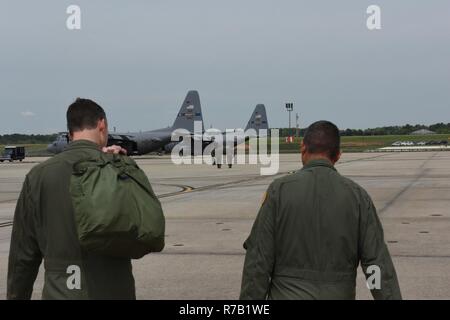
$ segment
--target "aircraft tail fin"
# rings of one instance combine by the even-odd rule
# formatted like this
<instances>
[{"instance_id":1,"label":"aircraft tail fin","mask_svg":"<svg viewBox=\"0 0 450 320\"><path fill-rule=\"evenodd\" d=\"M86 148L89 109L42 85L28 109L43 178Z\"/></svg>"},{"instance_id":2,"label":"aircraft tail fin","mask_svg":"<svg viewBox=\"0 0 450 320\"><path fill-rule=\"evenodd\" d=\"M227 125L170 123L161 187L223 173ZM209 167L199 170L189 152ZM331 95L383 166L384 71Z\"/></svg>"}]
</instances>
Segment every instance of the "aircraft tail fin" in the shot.
<instances>
[{"instance_id":1,"label":"aircraft tail fin","mask_svg":"<svg viewBox=\"0 0 450 320\"><path fill-rule=\"evenodd\" d=\"M268 131L268 122L267 118L266 111L264 104L258 104L255 108L249 120L245 129L246 130L250 129L254 129L257 133L259 137L259 130L262 129L267 129Z\"/></svg>"},{"instance_id":2,"label":"aircraft tail fin","mask_svg":"<svg viewBox=\"0 0 450 320\"><path fill-rule=\"evenodd\" d=\"M204 132L203 120L201 107L199 93L196 91L189 91L186 96L178 114L173 124L172 129L184 129L188 130L193 133L194 131L194 121L202 121L202 128Z\"/></svg>"}]
</instances>

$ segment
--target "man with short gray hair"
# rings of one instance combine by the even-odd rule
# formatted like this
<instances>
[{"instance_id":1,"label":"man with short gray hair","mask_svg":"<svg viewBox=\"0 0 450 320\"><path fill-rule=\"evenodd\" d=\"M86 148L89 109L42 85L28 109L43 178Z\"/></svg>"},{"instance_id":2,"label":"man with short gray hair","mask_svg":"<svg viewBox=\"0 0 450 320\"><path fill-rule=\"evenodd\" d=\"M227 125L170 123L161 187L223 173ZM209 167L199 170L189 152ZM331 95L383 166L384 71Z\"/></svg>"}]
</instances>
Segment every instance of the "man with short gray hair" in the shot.
<instances>
[{"instance_id":1,"label":"man with short gray hair","mask_svg":"<svg viewBox=\"0 0 450 320\"><path fill-rule=\"evenodd\" d=\"M357 267L361 264L374 299L402 299L396 273L387 247L384 241L383 230L374 205L368 193L354 182L340 175L334 165L341 157L339 129L332 123L327 121L319 121L312 124L307 130L301 145L303 168L295 173L275 180L269 187L249 237L244 243L244 247L247 251L244 266L240 299L355 299Z\"/></svg>"}]
</instances>

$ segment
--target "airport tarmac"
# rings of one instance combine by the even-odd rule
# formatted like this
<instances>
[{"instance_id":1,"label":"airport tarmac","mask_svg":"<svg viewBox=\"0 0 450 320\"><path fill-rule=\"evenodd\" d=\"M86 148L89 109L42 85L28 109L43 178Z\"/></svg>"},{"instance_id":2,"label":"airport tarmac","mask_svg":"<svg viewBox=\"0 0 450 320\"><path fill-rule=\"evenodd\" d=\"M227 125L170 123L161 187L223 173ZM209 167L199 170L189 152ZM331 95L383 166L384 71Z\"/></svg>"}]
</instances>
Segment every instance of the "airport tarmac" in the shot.
<instances>
[{"instance_id":1,"label":"airport tarmac","mask_svg":"<svg viewBox=\"0 0 450 320\"><path fill-rule=\"evenodd\" d=\"M219 169L206 165L173 165L168 157L150 157L138 158L137 162L148 175L156 193L160 196L166 218L166 247L162 253L152 254L133 262L138 299L238 299L245 251L242 245L249 233L261 202L263 193L272 180L301 167L299 154L281 154L280 159L280 173L275 176L260 176L258 165L238 165L230 169L226 168ZM385 237L396 267L404 299L450 299L450 152L421 152L391 153L362 153L344 154L337 167L342 174L354 180L367 189L374 201L385 231ZM44 158L29 158L22 163L0 164L0 298L4 299L6 295L7 264L11 227L8 222L12 220L16 200L26 173L37 163L42 162ZM359 271L357 285L357 299L372 299L366 287L363 275ZM39 299L43 283L43 269L40 270L32 298Z\"/></svg>"}]
</instances>

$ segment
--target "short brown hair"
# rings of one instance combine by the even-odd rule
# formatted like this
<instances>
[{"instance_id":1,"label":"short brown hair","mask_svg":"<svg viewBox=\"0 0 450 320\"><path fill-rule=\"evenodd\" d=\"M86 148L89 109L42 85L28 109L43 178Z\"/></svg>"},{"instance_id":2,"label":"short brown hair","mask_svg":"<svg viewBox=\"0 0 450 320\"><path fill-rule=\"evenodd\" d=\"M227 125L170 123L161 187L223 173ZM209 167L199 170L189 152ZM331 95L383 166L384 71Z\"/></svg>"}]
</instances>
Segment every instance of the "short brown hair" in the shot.
<instances>
[{"instance_id":1,"label":"short brown hair","mask_svg":"<svg viewBox=\"0 0 450 320\"><path fill-rule=\"evenodd\" d=\"M69 107L66 114L68 130L70 134L77 131L81 131L85 129L93 129L96 127L99 120L106 119L106 115L102 107L93 101L89 99L77 98Z\"/></svg>"}]
</instances>

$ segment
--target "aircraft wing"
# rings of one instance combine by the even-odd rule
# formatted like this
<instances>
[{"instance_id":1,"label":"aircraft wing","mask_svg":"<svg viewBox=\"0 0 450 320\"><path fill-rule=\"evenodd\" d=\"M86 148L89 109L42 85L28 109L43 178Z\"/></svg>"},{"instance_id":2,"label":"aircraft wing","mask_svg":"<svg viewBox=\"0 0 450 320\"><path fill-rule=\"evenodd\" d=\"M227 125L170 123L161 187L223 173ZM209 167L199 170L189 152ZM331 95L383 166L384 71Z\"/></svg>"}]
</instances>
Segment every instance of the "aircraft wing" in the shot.
<instances>
[{"instance_id":1,"label":"aircraft wing","mask_svg":"<svg viewBox=\"0 0 450 320\"><path fill-rule=\"evenodd\" d=\"M155 143L159 143L163 142L163 139L159 137L152 137L150 140Z\"/></svg>"}]
</instances>

